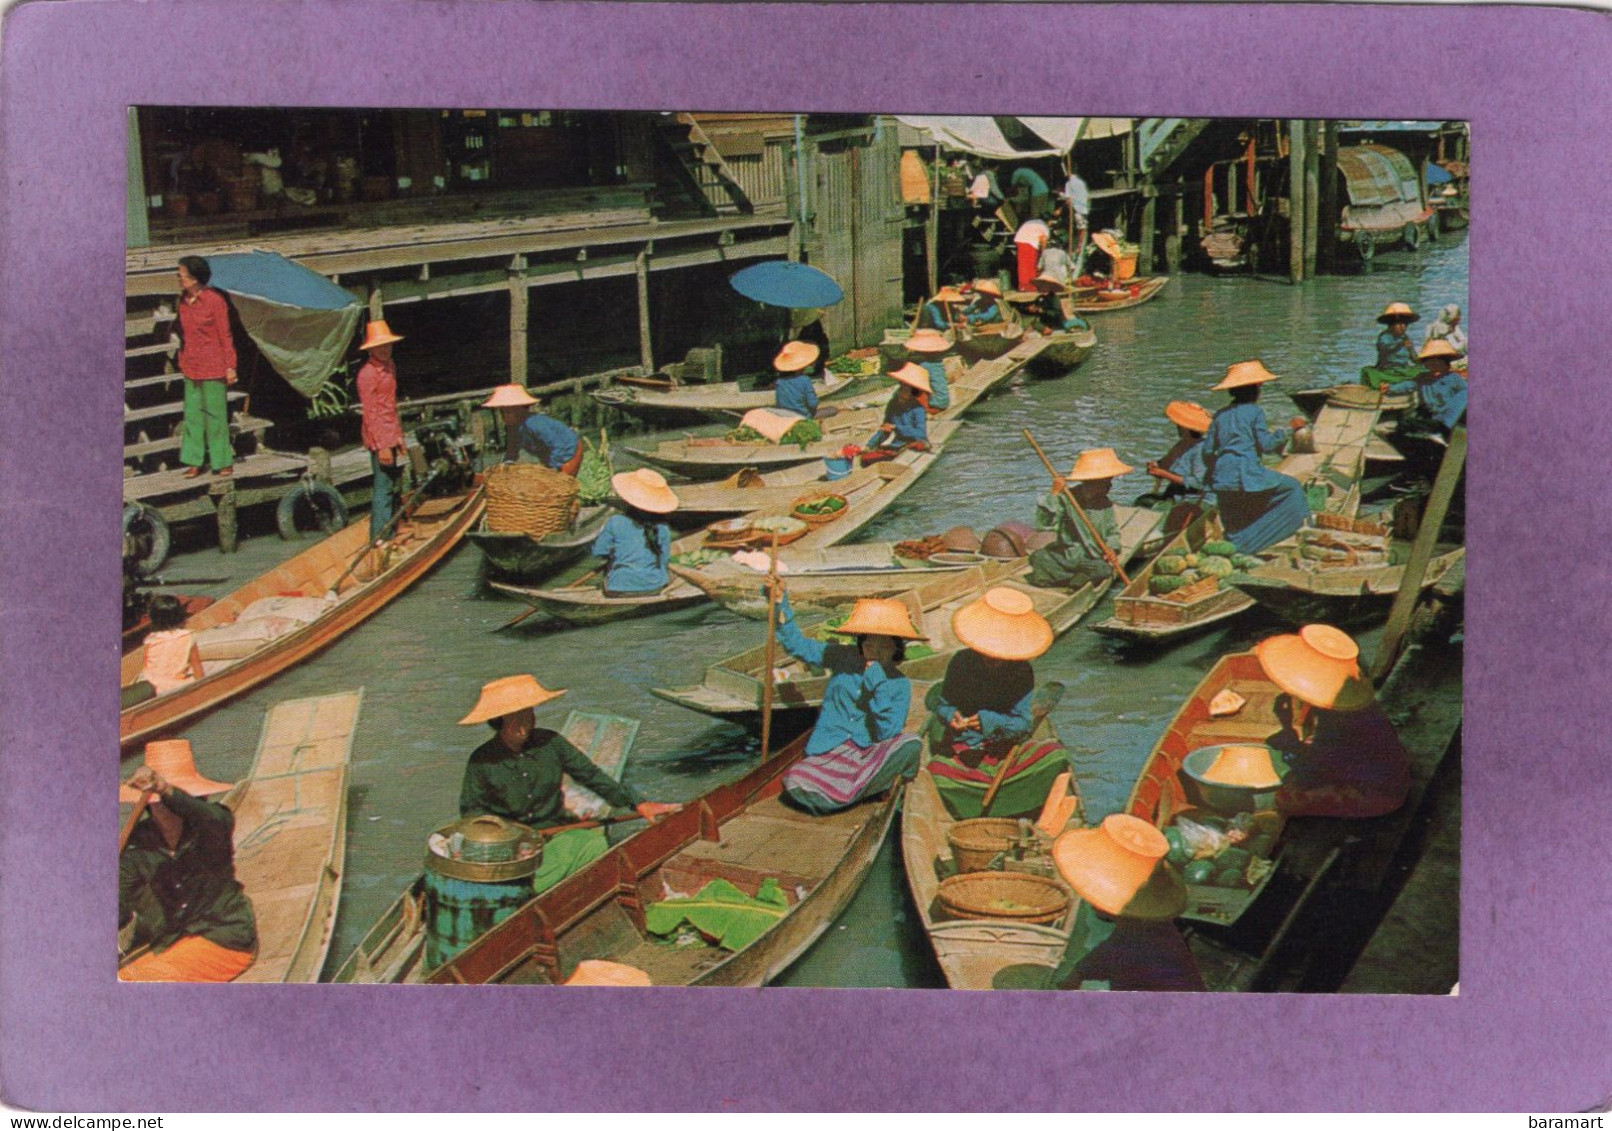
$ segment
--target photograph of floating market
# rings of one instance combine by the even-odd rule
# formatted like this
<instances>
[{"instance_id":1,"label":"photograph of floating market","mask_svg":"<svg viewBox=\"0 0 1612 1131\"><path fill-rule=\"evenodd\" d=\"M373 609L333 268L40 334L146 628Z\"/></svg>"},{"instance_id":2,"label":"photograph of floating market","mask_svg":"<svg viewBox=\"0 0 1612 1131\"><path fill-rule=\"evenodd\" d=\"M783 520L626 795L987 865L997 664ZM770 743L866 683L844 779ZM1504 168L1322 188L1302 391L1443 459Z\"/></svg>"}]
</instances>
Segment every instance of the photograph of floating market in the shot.
<instances>
[{"instance_id":1,"label":"photograph of floating market","mask_svg":"<svg viewBox=\"0 0 1612 1131\"><path fill-rule=\"evenodd\" d=\"M1450 994L1458 975L1470 133L1462 121L1051 117L140 106L128 110L118 976L120 980Z\"/></svg>"}]
</instances>

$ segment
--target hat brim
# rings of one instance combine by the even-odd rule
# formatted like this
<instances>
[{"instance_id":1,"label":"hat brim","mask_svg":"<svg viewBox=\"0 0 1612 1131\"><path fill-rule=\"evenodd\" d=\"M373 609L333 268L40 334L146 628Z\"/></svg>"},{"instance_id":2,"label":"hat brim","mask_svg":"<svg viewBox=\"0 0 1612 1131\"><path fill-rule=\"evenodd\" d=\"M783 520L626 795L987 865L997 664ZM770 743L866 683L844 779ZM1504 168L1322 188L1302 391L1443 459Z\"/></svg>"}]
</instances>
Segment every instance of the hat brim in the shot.
<instances>
[{"instance_id":1,"label":"hat brim","mask_svg":"<svg viewBox=\"0 0 1612 1131\"><path fill-rule=\"evenodd\" d=\"M1206 410L1200 409L1195 412L1177 408L1173 405L1167 405L1165 412L1166 417L1173 423L1188 430L1202 433L1207 431L1212 421L1212 417Z\"/></svg>"},{"instance_id":2,"label":"hat brim","mask_svg":"<svg viewBox=\"0 0 1612 1131\"><path fill-rule=\"evenodd\" d=\"M392 334L394 335L384 335L372 340L366 340L360 347L361 350L368 350L383 345L395 343L404 340L404 336Z\"/></svg>"},{"instance_id":3,"label":"hat brim","mask_svg":"<svg viewBox=\"0 0 1612 1131\"><path fill-rule=\"evenodd\" d=\"M1385 313L1377 317L1376 321L1382 324L1389 324L1395 322L1413 323L1420 320L1418 315L1413 312L1409 313L1401 313L1391 314Z\"/></svg>"},{"instance_id":4,"label":"hat brim","mask_svg":"<svg viewBox=\"0 0 1612 1131\"><path fill-rule=\"evenodd\" d=\"M1345 713L1359 710L1370 704L1374 697L1371 685L1360 672L1337 681L1312 669L1315 653L1297 634L1285 634L1268 638L1255 645L1255 653L1266 676L1281 690L1316 707Z\"/></svg>"},{"instance_id":5,"label":"hat brim","mask_svg":"<svg viewBox=\"0 0 1612 1131\"><path fill-rule=\"evenodd\" d=\"M1012 616L997 612L977 602L956 611L952 620L953 633L967 648L992 658L1008 661L1025 661L1037 658L1049 649L1054 639L1054 633L1049 623L1042 616Z\"/></svg>"},{"instance_id":6,"label":"hat brim","mask_svg":"<svg viewBox=\"0 0 1612 1131\"><path fill-rule=\"evenodd\" d=\"M679 499L670 487L659 488L645 485L631 478L631 473L622 473L612 478L612 488L621 500L634 508L653 514L667 514L676 511L679 506Z\"/></svg>"},{"instance_id":7,"label":"hat brim","mask_svg":"<svg viewBox=\"0 0 1612 1131\"><path fill-rule=\"evenodd\" d=\"M1223 391L1253 385L1260 385L1280 380L1280 376L1273 374L1267 374L1263 376L1226 378L1216 385L1212 387L1212 391Z\"/></svg>"},{"instance_id":8,"label":"hat brim","mask_svg":"<svg viewBox=\"0 0 1612 1131\"><path fill-rule=\"evenodd\" d=\"M1176 918L1186 908L1187 896L1184 882L1164 860L1160 859L1142 884L1134 889L1103 865L1112 858L1113 844L1098 826L1064 833L1054 842L1053 857L1058 872L1082 900L1104 914L1138 920L1153 921Z\"/></svg>"},{"instance_id":9,"label":"hat brim","mask_svg":"<svg viewBox=\"0 0 1612 1131\"><path fill-rule=\"evenodd\" d=\"M471 725L503 717L521 710L541 706L567 693L568 689L547 689L539 687L536 691L520 693L490 700L484 695L466 716L458 721L458 725Z\"/></svg>"}]
</instances>

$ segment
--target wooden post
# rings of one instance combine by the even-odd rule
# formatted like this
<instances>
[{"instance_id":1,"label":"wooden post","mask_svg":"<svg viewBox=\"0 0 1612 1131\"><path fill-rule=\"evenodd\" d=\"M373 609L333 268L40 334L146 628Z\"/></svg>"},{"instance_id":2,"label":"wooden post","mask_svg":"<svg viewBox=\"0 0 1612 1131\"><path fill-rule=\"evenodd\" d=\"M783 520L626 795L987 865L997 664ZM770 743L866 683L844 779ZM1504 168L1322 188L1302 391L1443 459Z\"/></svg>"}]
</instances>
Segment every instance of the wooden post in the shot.
<instances>
[{"instance_id":1,"label":"wooden post","mask_svg":"<svg viewBox=\"0 0 1612 1131\"><path fill-rule=\"evenodd\" d=\"M1457 426L1453 431L1424 512L1370 672L1373 683L1380 684L1393 667L1419 599L1422 580L1436 544L1448 508L1464 468L1468 436L1464 426Z\"/></svg>"},{"instance_id":2,"label":"wooden post","mask_svg":"<svg viewBox=\"0 0 1612 1131\"><path fill-rule=\"evenodd\" d=\"M234 553L238 547L237 504L233 477L220 481L215 481L209 489L214 498L220 551L226 554Z\"/></svg>"},{"instance_id":3,"label":"wooden post","mask_svg":"<svg viewBox=\"0 0 1612 1131\"><path fill-rule=\"evenodd\" d=\"M1287 123L1289 138L1289 232L1290 244L1289 267L1290 281L1296 284L1305 281L1304 267L1306 255L1306 232L1305 123L1299 119L1290 119Z\"/></svg>"},{"instance_id":4,"label":"wooden post","mask_svg":"<svg viewBox=\"0 0 1612 1131\"><path fill-rule=\"evenodd\" d=\"M1340 213L1337 197L1337 178L1338 129L1335 120L1326 120L1321 123L1321 152L1319 160L1318 184L1317 269L1330 271L1334 267L1338 218Z\"/></svg>"},{"instance_id":5,"label":"wooden post","mask_svg":"<svg viewBox=\"0 0 1612 1131\"><path fill-rule=\"evenodd\" d=\"M1167 273L1172 275L1177 272L1182 256L1182 232L1185 222L1185 194L1179 187L1173 198L1171 212L1171 227L1165 241Z\"/></svg>"},{"instance_id":6,"label":"wooden post","mask_svg":"<svg viewBox=\"0 0 1612 1131\"><path fill-rule=\"evenodd\" d=\"M308 457L309 461L308 472L310 477L322 483L329 484L333 483L330 453L324 448L316 446L309 449Z\"/></svg>"},{"instance_id":7,"label":"wooden post","mask_svg":"<svg viewBox=\"0 0 1612 1131\"><path fill-rule=\"evenodd\" d=\"M510 321L509 337L510 347L509 383L525 386L527 382L528 356L529 292L524 271L526 264L522 257L517 256L509 269Z\"/></svg>"},{"instance_id":8,"label":"wooden post","mask_svg":"<svg viewBox=\"0 0 1612 1131\"><path fill-rule=\"evenodd\" d=\"M1150 182L1144 187L1145 199L1141 219L1141 230L1138 241L1139 249L1138 274L1154 274L1154 234L1156 223L1156 190Z\"/></svg>"},{"instance_id":9,"label":"wooden post","mask_svg":"<svg viewBox=\"0 0 1612 1131\"><path fill-rule=\"evenodd\" d=\"M926 234L927 295L934 295L939 288L938 275L938 248L939 218L941 205L940 194L941 147L937 144L934 151L933 187Z\"/></svg>"},{"instance_id":10,"label":"wooden post","mask_svg":"<svg viewBox=\"0 0 1612 1131\"><path fill-rule=\"evenodd\" d=\"M370 320L379 320L383 318L383 299L381 286L377 283L371 282L370 286L368 303Z\"/></svg>"},{"instance_id":11,"label":"wooden post","mask_svg":"<svg viewBox=\"0 0 1612 1131\"><path fill-rule=\"evenodd\" d=\"M1319 237L1319 192L1321 123L1314 121L1305 121L1305 149L1304 172L1305 196L1304 225L1305 237L1304 270L1306 277L1314 277L1317 267L1317 249Z\"/></svg>"},{"instance_id":12,"label":"wooden post","mask_svg":"<svg viewBox=\"0 0 1612 1131\"><path fill-rule=\"evenodd\" d=\"M638 303L638 317L640 340L641 363L645 376L655 373L652 341L649 302L648 260L651 248L647 246L637 253L635 263Z\"/></svg>"}]
</instances>

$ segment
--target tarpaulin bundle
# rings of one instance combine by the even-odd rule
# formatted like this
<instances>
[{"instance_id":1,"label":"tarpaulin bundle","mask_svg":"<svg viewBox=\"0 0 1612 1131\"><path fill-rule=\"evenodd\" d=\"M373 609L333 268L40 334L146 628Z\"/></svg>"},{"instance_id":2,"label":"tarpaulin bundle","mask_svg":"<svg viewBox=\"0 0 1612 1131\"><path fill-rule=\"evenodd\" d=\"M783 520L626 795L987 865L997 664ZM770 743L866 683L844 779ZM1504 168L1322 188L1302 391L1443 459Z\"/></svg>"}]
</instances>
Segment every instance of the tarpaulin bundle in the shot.
<instances>
[{"instance_id":1,"label":"tarpaulin bundle","mask_svg":"<svg viewBox=\"0 0 1612 1131\"><path fill-rule=\"evenodd\" d=\"M305 396L312 398L347 352L365 309L356 298L331 280L278 254L257 249L253 252L207 256L212 275L210 285L227 293L246 331L278 374Z\"/></svg>"}]
</instances>

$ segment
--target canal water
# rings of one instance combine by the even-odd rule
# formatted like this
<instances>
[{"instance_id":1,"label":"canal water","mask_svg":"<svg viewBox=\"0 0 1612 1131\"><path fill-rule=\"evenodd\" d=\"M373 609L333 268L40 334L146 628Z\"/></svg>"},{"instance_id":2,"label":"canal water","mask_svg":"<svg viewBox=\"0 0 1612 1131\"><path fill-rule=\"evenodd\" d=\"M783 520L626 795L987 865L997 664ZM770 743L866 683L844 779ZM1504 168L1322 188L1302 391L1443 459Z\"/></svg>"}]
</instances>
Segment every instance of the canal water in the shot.
<instances>
[{"instance_id":1,"label":"canal water","mask_svg":"<svg viewBox=\"0 0 1612 1131\"><path fill-rule=\"evenodd\" d=\"M364 703L353 751L345 886L327 973L335 968L420 869L427 833L455 815L463 763L487 730L456 725L487 679L523 671L569 693L539 711L540 724L558 728L570 708L606 711L643 720L626 779L652 800L684 801L740 774L754 761L757 742L738 728L654 698L650 687L694 684L706 664L762 641L764 627L709 604L657 617L564 632L499 628L526 608L484 586L479 552L465 543L435 571L365 624L317 657L185 729L204 772L229 781L247 772L266 709L279 700L363 687ZM1257 357L1282 378L1261 400L1274 424L1291 414L1281 391L1349 380L1374 359L1375 317L1389 301L1408 301L1421 315L1414 338L1446 302L1467 306L1467 253L1462 232L1422 251L1379 254L1373 273L1315 279L1301 286L1239 277L1180 276L1147 306L1094 317L1100 343L1081 368L1058 380L1016 382L975 409L930 472L862 534L868 540L911 538L966 524L982 532L1011 516L1028 520L1048 478L1020 431L1029 428L1057 465L1068 466L1081 448L1111 447L1137 471L1121 479L1113 494L1122 502L1149 489L1144 463L1165 453L1175 436L1161 409L1174 398L1220 407L1223 395L1208 391L1231 363ZM1253 615L1164 651L1135 651L1084 627L1110 615L1106 600L1036 663L1039 681L1060 680L1069 688L1052 718L1068 747L1091 820L1118 810L1162 727L1220 654L1246 648L1277 625ZM892 837L851 908L778 983L797 986L943 986L912 907ZM209 548L181 553L164 570L172 577L229 575L235 581L201 591L223 592L299 549L267 533L246 539L233 557ZM1379 629L1360 637L1369 655Z\"/></svg>"}]
</instances>

